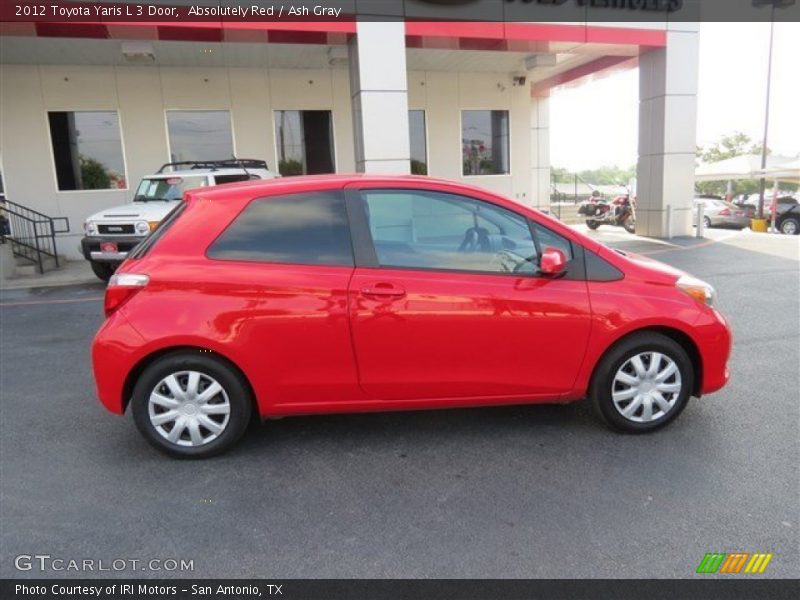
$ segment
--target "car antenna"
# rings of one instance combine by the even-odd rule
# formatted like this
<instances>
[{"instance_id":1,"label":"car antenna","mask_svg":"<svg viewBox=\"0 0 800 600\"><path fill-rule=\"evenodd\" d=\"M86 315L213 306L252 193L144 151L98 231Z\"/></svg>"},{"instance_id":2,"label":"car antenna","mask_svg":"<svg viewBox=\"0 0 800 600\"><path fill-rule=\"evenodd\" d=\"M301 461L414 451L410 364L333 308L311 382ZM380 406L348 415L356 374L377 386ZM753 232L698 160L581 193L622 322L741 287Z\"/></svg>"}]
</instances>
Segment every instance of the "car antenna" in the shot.
<instances>
[{"instance_id":1,"label":"car antenna","mask_svg":"<svg viewBox=\"0 0 800 600\"><path fill-rule=\"evenodd\" d=\"M232 155L235 162L237 162L239 165L244 171L248 178L248 181L251 177L251 176L244 163L241 159L239 159L234 155Z\"/></svg>"}]
</instances>

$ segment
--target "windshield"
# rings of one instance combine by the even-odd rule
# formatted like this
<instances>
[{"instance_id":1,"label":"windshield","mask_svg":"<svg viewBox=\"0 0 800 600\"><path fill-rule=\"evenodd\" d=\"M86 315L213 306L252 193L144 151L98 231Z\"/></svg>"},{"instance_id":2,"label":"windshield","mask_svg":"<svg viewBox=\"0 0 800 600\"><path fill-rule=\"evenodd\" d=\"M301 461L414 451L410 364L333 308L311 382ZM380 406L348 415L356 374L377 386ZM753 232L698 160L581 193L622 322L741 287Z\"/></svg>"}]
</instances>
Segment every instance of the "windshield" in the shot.
<instances>
[{"instance_id":1,"label":"windshield","mask_svg":"<svg viewBox=\"0 0 800 600\"><path fill-rule=\"evenodd\" d=\"M173 201L182 200L184 191L188 189L207 186L207 180L206 176L192 176L188 177L146 178L141 181L134 197L134 201L146 202L147 201Z\"/></svg>"}]
</instances>

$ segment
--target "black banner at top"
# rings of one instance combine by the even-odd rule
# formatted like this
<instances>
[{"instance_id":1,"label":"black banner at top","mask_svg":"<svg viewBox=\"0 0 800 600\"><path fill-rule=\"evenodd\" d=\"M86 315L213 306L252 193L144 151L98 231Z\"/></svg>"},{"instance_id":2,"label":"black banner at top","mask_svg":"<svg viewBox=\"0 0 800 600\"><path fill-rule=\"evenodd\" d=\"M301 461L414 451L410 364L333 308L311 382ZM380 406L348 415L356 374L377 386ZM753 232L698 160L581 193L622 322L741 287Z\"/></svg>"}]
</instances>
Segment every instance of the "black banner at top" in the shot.
<instances>
[{"instance_id":1,"label":"black banner at top","mask_svg":"<svg viewBox=\"0 0 800 600\"><path fill-rule=\"evenodd\" d=\"M293 0L0 0L0 22L98 22L155 21L160 22L203 21L247 22L252 21L350 21L358 19L394 19L436 21L612 23L629 23L656 24L711 21L715 22L800 21L800 6L796 0Z\"/></svg>"}]
</instances>

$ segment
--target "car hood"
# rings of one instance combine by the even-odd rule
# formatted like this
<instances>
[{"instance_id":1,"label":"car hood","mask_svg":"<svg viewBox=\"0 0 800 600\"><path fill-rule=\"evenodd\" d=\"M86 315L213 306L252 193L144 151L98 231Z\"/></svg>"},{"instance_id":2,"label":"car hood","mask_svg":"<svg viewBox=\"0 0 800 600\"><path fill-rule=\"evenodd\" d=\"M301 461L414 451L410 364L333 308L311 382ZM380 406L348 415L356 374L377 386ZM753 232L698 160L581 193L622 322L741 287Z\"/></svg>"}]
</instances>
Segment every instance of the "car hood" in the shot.
<instances>
[{"instance_id":1,"label":"car hood","mask_svg":"<svg viewBox=\"0 0 800 600\"><path fill-rule=\"evenodd\" d=\"M135 202L106 209L89 216L86 220L99 221L110 221L129 222L142 220L149 221L159 221L165 217L176 205L180 200L173 201L159 201Z\"/></svg>"}]
</instances>

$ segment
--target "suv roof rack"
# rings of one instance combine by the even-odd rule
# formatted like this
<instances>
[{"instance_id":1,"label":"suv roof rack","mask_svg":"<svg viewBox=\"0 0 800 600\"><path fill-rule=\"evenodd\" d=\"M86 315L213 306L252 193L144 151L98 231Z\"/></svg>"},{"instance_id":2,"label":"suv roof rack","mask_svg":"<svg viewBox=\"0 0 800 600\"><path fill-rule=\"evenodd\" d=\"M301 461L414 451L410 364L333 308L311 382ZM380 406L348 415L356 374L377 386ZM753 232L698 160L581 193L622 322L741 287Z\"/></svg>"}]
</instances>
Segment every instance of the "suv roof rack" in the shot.
<instances>
[{"instance_id":1,"label":"suv roof rack","mask_svg":"<svg viewBox=\"0 0 800 600\"><path fill-rule=\"evenodd\" d=\"M187 167L192 170L197 169L215 170L225 168L240 168L246 171L249 169L263 169L268 170L269 168L266 161L257 159L245 159L231 158L233 159L190 161L183 161L171 162L163 164L157 172L159 174L164 173L166 169L176 170L177 167Z\"/></svg>"}]
</instances>

